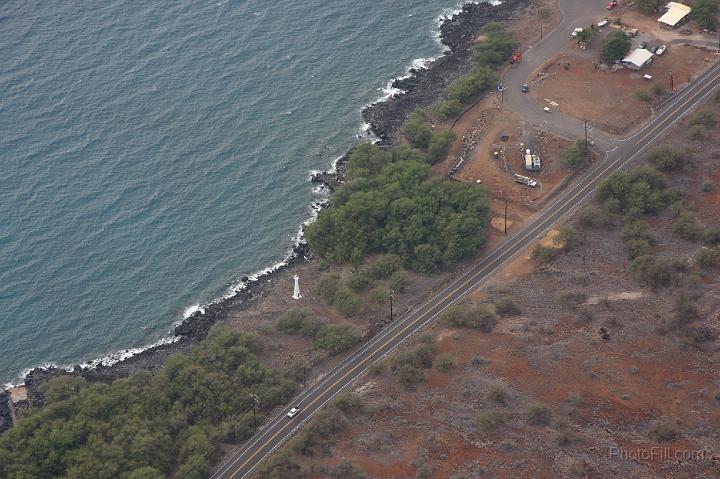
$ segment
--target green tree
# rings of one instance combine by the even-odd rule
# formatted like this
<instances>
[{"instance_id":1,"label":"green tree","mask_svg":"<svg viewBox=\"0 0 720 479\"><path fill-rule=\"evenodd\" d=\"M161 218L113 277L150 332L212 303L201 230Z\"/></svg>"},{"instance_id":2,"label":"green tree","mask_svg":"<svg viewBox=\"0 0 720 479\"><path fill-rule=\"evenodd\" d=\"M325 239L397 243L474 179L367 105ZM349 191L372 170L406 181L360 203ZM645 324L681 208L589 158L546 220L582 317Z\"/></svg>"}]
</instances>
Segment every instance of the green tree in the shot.
<instances>
[{"instance_id":1,"label":"green tree","mask_svg":"<svg viewBox=\"0 0 720 479\"><path fill-rule=\"evenodd\" d=\"M716 30L717 26L716 18L720 10L720 1L716 0L694 0L692 4L692 15L695 20L701 27L714 31Z\"/></svg>"},{"instance_id":2,"label":"green tree","mask_svg":"<svg viewBox=\"0 0 720 479\"><path fill-rule=\"evenodd\" d=\"M609 34L602 43L601 48L601 55L604 61L608 63L613 63L624 58L630 50L631 46L631 41L624 32L616 31Z\"/></svg>"},{"instance_id":3,"label":"green tree","mask_svg":"<svg viewBox=\"0 0 720 479\"><path fill-rule=\"evenodd\" d=\"M691 154L689 151L682 152L669 145L665 144L654 148L647 157L648 161L656 166L659 170L666 171L670 171L684 168L687 163L687 156Z\"/></svg>"},{"instance_id":4,"label":"green tree","mask_svg":"<svg viewBox=\"0 0 720 479\"><path fill-rule=\"evenodd\" d=\"M456 99L445 99L447 100L442 100L437 103L434 109L435 115L442 121L455 117L462 111L462 104Z\"/></svg>"},{"instance_id":5,"label":"green tree","mask_svg":"<svg viewBox=\"0 0 720 479\"><path fill-rule=\"evenodd\" d=\"M455 139L455 133L451 130L446 130L441 132L433 134L427 148L430 161L435 162L440 160L446 156L451 146Z\"/></svg>"},{"instance_id":6,"label":"green tree","mask_svg":"<svg viewBox=\"0 0 720 479\"><path fill-rule=\"evenodd\" d=\"M647 14L649 14L657 11L665 2L664 0L636 0L636 4L640 10Z\"/></svg>"},{"instance_id":7,"label":"green tree","mask_svg":"<svg viewBox=\"0 0 720 479\"><path fill-rule=\"evenodd\" d=\"M419 112L412 112L403 126L403 132L412 146L422 149L427 149L433 136L433 131L426 123L425 119Z\"/></svg>"},{"instance_id":8,"label":"green tree","mask_svg":"<svg viewBox=\"0 0 720 479\"><path fill-rule=\"evenodd\" d=\"M357 330L351 326L347 325L341 325L329 324L321 327L316 336L314 346L317 349L323 349L332 354L336 354L340 352L344 351L353 347L361 341L361 337Z\"/></svg>"}]
</instances>

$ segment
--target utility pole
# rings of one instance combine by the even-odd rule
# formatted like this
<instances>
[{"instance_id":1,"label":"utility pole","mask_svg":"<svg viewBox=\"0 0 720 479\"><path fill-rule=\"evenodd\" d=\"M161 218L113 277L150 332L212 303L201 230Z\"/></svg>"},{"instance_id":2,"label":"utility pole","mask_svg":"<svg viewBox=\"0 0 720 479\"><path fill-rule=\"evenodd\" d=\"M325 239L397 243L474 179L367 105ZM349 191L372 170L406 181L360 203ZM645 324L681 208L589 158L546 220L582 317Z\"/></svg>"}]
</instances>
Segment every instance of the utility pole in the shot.
<instances>
[{"instance_id":1,"label":"utility pole","mask_svg":"<svg viewBox=\"0 0 720 479\"><path fill-rule=\"evenodd\" d=\"M669 71L670 76L671 86L671 91L675 91L674 86L674 79L672 70Z\"/></svg>"},{"instance_id":2,"label":"utility pole","mask_svg":"<svg viewBox=\"0 0 720 479\"><path fill-rule=\"evenodd\" d=\"M544 24L540 23L540 40L544 39L543 38L543 25Z\"/></svg>"},{"instance_id":3,"label":"utility pole","mask_svg":"<svg viewBox=\"0 0 720 479\"><path fill-rule=\"evenodd\" d=\"M303 365L303 389L305 389L306 385L306 379L307 369L305 365Z\"/></svg>"},{"instance_id":4,"label":"utility pole","mask_svg":"<svg viewBox=\"0 0 720 479\"><path fill-rule=\"evenodd\" d=\"M588 129L587 120L584 121L585 139L585 153L586 159L588 156Z\"/></svg>"},{"instance_id":5,"label":"utility pole","mask_svg":"<svg viewBox=\"0 0 720 479\"><path fill-rule=\"evenodd\" d=\"M508 205L508 201L506 197L505 199L504 218L504 235L507 235L507 223Z\"/></svg>"},{"instance_id":6,"label":"utility pole","mask_svg":"<svg viewBox=\"0 0 720 479\"><path fill-rule=\"evenodd\" d=\"M256 409L259 404L259 398L254 393L250 395L253 401L253 421L254 431L257 432L256 411Z\"/></svg>"},{"instance_id":7,"label":"utility pole","mask_svg":"<svg viewBox=\"0 0 720 479\"><path fill-rule=\"evenodd\" d=\"M389 289L390 307L390 320L392 323L393 319L393 305L394 295L395 293L393 289Z\"/></svg>"}]
</instances>

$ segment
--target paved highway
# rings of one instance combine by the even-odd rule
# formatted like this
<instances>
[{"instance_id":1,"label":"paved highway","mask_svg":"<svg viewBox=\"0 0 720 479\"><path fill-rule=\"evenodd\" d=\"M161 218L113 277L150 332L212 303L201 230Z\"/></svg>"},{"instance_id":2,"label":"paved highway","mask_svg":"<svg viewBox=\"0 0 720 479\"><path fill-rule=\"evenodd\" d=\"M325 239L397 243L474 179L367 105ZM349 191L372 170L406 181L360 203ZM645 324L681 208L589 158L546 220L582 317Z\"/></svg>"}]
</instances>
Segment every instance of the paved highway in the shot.
<instances>
[{"instance_id":1,"label":"paved highway","mask_svg":"<svg viewBox=\"0 0 720 479\"><path fill-rule=\"evenodd\" d=\"M268 423L221 467L213 477L219 479L246 479L256 466L284 442L327 403L351 385L369 366L389 353L413 334L437 318L443 311L480 285L507 262L530 246L554 224L582 204L608 176L622 168L659 141L665 132L680 121L693 109L706 101L720 86L720 63L715 63L712 67L690 85L670 99L644 128L630 137L622 139L613 139L602 160L596 161L579 181L536 215L533 221L417 308L397 319L330 372L308 388L277 417ZM561 5L583 4L565 11L565 24L571 12L587 16L588 4L604 5L605 1L588 0L583 2L561 0ZM300 407L300 413L293 419L287 419L286 414L291 407ZM564 31L557 29L552 34L567 37ZM546 58L556 52L549 47ZM548 44L554 45L555 40L549 37Z\"/></svg>"}]
</instances>

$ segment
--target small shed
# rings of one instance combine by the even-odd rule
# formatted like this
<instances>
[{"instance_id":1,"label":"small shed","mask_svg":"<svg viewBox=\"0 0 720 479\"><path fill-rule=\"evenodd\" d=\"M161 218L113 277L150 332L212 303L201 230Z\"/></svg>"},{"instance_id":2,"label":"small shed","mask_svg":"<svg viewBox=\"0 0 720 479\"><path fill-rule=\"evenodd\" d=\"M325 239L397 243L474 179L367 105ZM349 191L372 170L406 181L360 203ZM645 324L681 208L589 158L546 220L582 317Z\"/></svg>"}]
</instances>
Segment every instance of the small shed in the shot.
<instances>
[{"instance_id":1,"label":"small shed","mask_svg":"<svg viewBox=\"0 0 720 479\"><path fill-rule=\"evenodd\" d=\"M653 54L649 51L643 48L637 48L631 52L628 56L624 58L622 62L625 67L631 69L635 70L639 70L647 65L652 62Z\"/></svg>"},{"instance_id":2,"label":"small shed","mask_svg":"<svg viewBox=\"0 0 720 479\"><path fill-rule=\"evenodd\" d=\"M666 7L666 11L658 20L659 24L664 28L673 29L685 23L688 19L692 10L689 6L676 2L669 2Z\"/></svg>"}]
</instances>

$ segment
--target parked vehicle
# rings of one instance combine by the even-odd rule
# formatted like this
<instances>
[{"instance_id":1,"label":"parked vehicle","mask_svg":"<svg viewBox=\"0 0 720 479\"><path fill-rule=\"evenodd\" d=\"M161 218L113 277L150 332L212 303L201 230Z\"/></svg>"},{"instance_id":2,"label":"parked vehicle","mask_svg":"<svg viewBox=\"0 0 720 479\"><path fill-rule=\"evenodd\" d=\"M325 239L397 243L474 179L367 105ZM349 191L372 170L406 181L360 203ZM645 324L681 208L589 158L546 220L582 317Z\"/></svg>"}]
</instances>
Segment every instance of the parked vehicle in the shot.
<instances>
[{"instance_id":1,"label":"parked vehicle","mask_svg":"<svg viewBox=\"0 0 720 479\"><path fill-rule=\"evenodd\" d=\"M641 49L645 49L647 47L648 43L646 41L642 41L644 42L640 43L639 48Z\"/></svg>"},{"instance_id":2,"label":"parked vehicle","mask_svg":"<svg viewBox=\"0 0 720 479\"><path fill-rule=\"evenodd\" d=\"M614 9L618 5L618 1L616 0L611 0L607 6L607 9L610 10Z\"/></svg>"},{"instance_id":3,"label":"parked vehicle","mask_svg":"<svg viewBox=\"0 0 720 479\"><path fill-rule=\"evenodd\" d=\"M534 188L538 186L538 182L534 179L523 175L515 174L513 174L515 182Z\"/></svg>"},{"instance_id":4,"label":"parked vehicle","mask_svg":"<svg viewBox=\"0 0 720 479\"><path fill-rule=\"evenodd\" d=\"M523 93L527 93L529 90L529 85L527 84L523 84L521 89Z\"/></svg>"},{"instance_id":5,"label":"parked vehicle","mask_svg":"<svg viewBox=\"0 0 720 479\"><path fill-rule=\"evenodd\" d=\"M584 30L584 28L580 27L578 27L574 29L574 30L571 34L572 37L577 37L578 34Z\"/></svg>"},{"instance_id":6,"label":"parked vehicle","mask_svg":"<svg viewBox=\"0 0 720 479\"><path fill-rule=\"evenodd\" d=\"M287 413L287 417L291 419L295 417L298 413L300 408L294 407Z\"/></svg>"},{"instance_id":7,"label":"parked vehicle","mask_svg":"<svg viewBox=\"0 0 720 479\"><path fill-rule=\"evenodd\" d=\"M665 45L661 45L656 48L654 53L657 55L661 55L667 50L667 46Z\"/></svg>"},{"instance_id":8,"label":"parked vehicle","mask_svg":"<svg viewBox=\"0 0 720 479\"><path fill-rule=\"evenodd\" d=\"M543 111L544 110L547 113L551 113L551 109L548 107L544 107Z\"/></svg>"},{"instance_id":9,"label":"parked vehicle","mask_svg":"<svg viewBox=\"0 0 720 479\"><path fill-rule=\"evenodd\" d=\"M517 52L512 56L511 61L512 64L519 62L521 60L522 56L521 52Z\"/></svg>"},{"instance_id":10,"label":"parked vehicle","mask_svg":"<svg viewBox=\"0 0 720 479\"><path fill-rule=\"evenodd\" d=\"M597 27L603 27L607 25L608 25L609 21L607 17L605 17L597 23Z\"/></svg>"}]
</instances>

